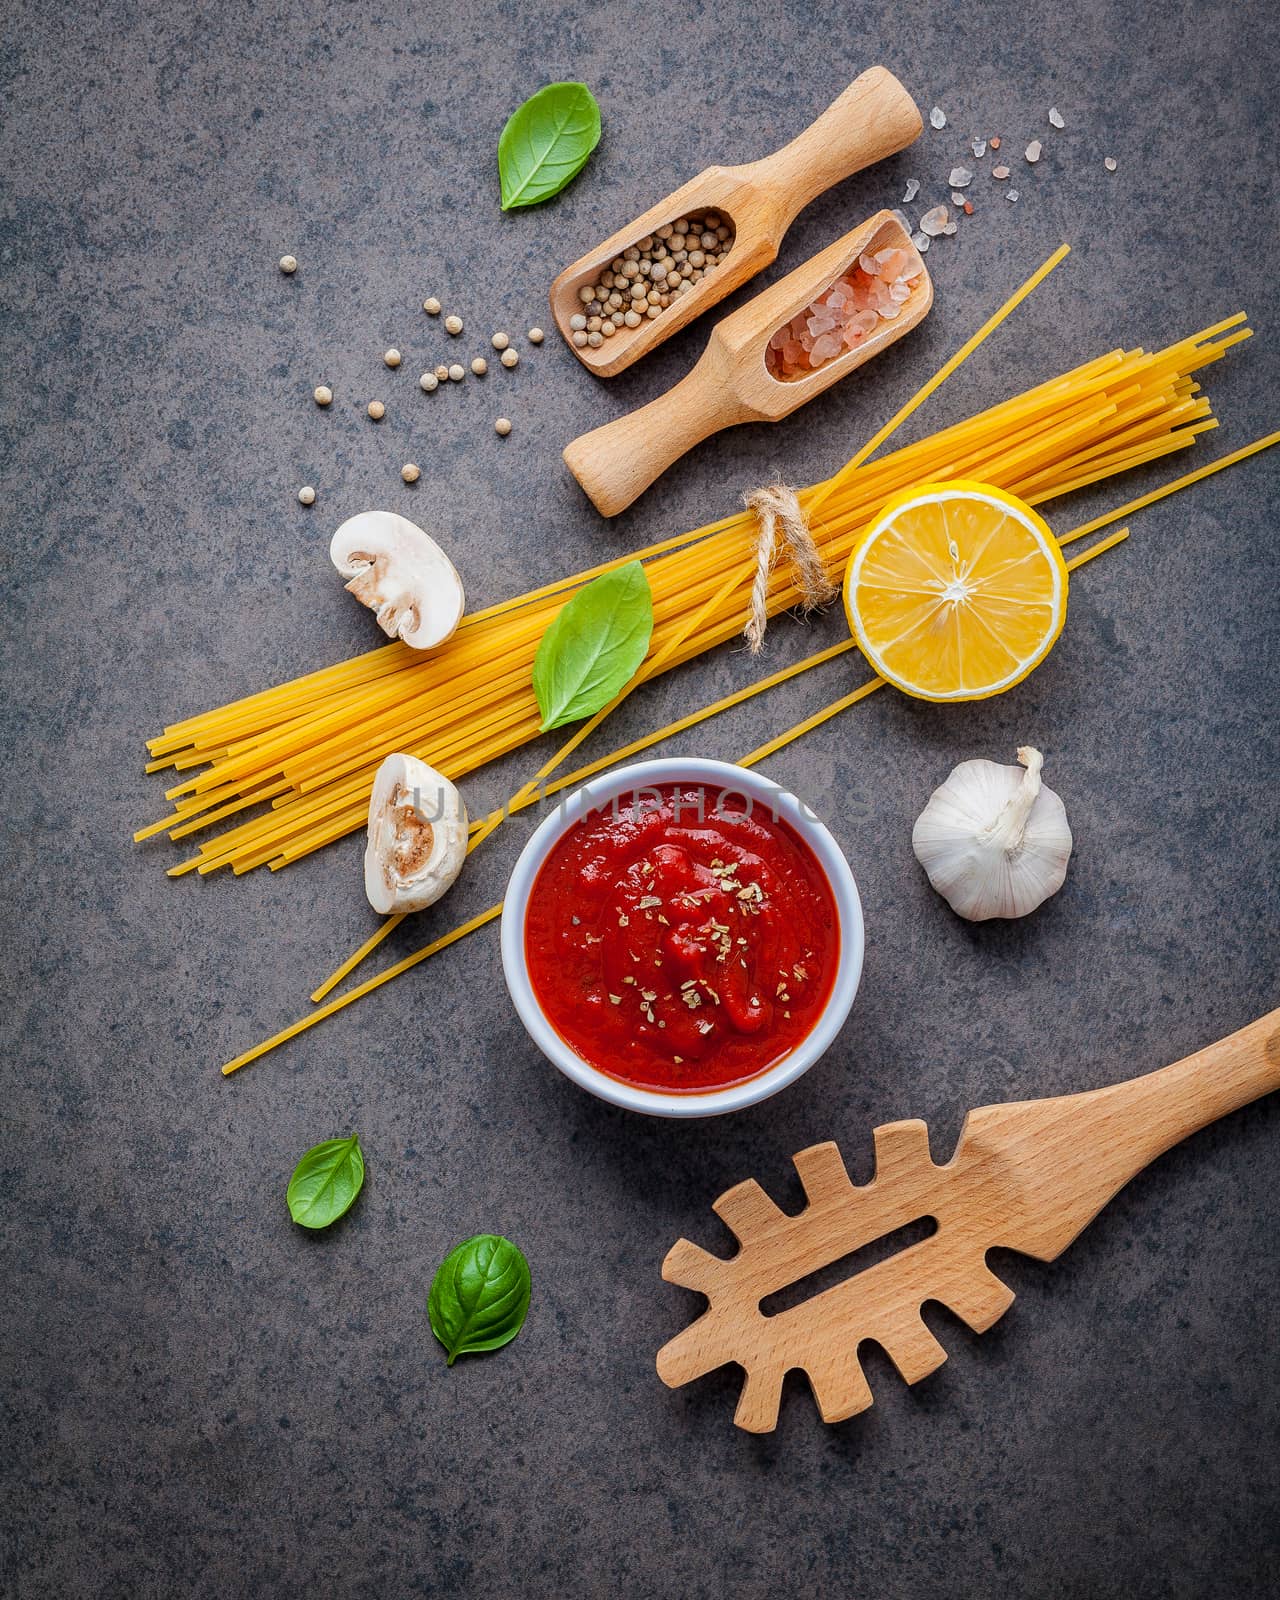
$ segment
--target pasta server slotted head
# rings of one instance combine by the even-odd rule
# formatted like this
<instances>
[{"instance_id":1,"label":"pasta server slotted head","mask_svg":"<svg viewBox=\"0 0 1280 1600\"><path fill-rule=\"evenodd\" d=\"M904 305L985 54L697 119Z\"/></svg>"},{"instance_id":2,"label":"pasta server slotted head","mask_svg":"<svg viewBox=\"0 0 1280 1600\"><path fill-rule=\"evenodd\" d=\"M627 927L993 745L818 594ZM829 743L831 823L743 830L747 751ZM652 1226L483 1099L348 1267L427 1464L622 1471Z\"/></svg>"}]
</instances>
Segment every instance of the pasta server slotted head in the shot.
<instances>
[{"instance_id":1,"label":"pasta server slotted head","mask_svg":"<svg viewBox=\"0 0 1280 1600\"><path fill-rule=\"evenodd\" d=\"M1015 1296L986 1266L986 1251L1000 1246L1049 1262L1059 1255L1123 1185L1174 1143L1280 1086L1280 1014L1280 1009L1165 1069L1097 1090L1056 1098L991 1106L968 1113L953 1159L935 1166L923 1121L903 1121L875 1129L875 1179L861 1187L851 1183L835 1143L818 1144L793 1157L809 1202L797 1216L785 1215L752 1179L723 1193L713 1207L740 1240L739 1253L724 1260L681 1238L663 1261L662 1278L706 1295L709 1309L658 1352L657 1373L672 1388L734 1361L747 1373L734 1421L748 1432L769 1432L776 1426L784 1374L793 1367L805 1371L824 1422L841 1421L871 1406L872 1396L857 1355L863 1339L880 1344L908 1384L915 1384L945 1362L946 1354L919 1314L925 1302L941 1302L979 1334L994 1325ZM933 1234L791 1308L766 1316L761 1302L890 1233L927 1218L937 1224Z\"/></svg>"},{"instance_id":2,"label":"pasta server slotted head","mask_svg":"<svg viewBox=\"0 0 1280 1600\"><path fill-rule=\"evenodd\" d=\"M617 375L774 260L792 220L807 204L835 183L904 148L918 137L923 126L919 111L901 83L882 66L864 71L803 133L768 157L741 166L708 168L560 273L551 288L550 303L555 322L576 356L596 375ZM570 318L583 309L578 291L592 284L625 250L683 216L708 210L725 219L733 231L727 258L652 320L624 329L595 347L573 345Z\"/></svg>"}]
</instances>

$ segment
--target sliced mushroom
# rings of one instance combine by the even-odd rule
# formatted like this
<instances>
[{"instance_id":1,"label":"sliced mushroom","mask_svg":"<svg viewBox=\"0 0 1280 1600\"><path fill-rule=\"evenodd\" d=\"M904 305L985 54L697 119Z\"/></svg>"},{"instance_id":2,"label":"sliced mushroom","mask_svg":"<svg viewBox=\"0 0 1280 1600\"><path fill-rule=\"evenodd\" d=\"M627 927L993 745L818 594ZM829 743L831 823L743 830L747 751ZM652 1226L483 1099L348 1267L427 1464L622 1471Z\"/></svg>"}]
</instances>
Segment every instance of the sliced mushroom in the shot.
<instances>
[{"instance_id":1,"label":"sliced mushroom","mask_svg":"<svg viewBox=\"0 0 1280 1600\"><path fill-rule=\"evenodd\" d=\"M424 650L440 644L452 634L462 617L465 600L461 578L441 548L424 530L398 514L385 511L370 511L351 517L338 528L331 541L331 561L348 582L346 589L377 614L377 621L388 636L401 638L411 648Z\"/></svg>"},{"instance_id":2,"label":"sliced mushroom","mask_svg":"<svg viewBox=\"0 0 1280 1600\"><path fill-rule=\"evenodd\" d=\"M384 760L376 775L370 800L367 843L364 861L366 893L372 908L383 914L422 910L443 896L459 875L468 849L468 817L464 802L452 782L416 757L394 753Z\"/></svg>"}]
</instances>

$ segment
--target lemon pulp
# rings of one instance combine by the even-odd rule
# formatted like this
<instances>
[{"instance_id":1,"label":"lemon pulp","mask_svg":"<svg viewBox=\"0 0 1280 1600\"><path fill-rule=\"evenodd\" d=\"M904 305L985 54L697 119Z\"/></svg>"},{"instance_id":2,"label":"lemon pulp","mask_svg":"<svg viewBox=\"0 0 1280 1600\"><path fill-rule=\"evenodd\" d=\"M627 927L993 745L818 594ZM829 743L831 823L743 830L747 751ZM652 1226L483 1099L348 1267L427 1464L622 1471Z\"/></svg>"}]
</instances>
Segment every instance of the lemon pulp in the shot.
<instances>
[{"instance_id":1,"label":"lemon pulp","mask_svg":"<svg viewBox=\"0 0 1280 1600\"><path fill-rule=\"evenodd\" d=\"M1025 678L1046 655L1063 628L1069 576L1059 546L1045 522L1028 505L994 486L966 480L921 485L893 497L854 548L846 574L844 603L859 648L879 675L913 697L938 701L978 699L1000 693Z\"/></svg>"}]
</instances>

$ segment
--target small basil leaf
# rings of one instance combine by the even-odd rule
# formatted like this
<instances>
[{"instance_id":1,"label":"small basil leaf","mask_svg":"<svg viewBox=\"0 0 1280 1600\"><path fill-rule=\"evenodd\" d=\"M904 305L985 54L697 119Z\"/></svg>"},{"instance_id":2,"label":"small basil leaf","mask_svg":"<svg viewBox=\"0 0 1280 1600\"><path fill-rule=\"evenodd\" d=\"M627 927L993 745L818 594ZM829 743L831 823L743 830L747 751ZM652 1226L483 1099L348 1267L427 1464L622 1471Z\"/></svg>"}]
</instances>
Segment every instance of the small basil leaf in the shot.
<instances>
[{"instance_id":1,"label":"small basil leaf","mask_svg":"<svg viewBox=\"0 0 1280 1600\"><path fill-rule=\"evenodd\" d=\"M354 1202L364 1182L364 1162L357 1135L353 1133L350 1137L324 1141L307 1151L296 1166L288 1186L286 1198L292 1219L304 1228L321 1229L329 1226L344 1214Z\"/></svg>"},{"instance_id":2,"label":"small basil leaf","mask_svg":"<svg viewBox=\"0 0 1280 1600\"><path fill-rule=\"evenodd\" d=\"M585 84L575 82L556 82L543 87L513 112L502 130L497 148L503 210L540 203L559 192L577 175L600 140L601 128L599 105Z\"/></svg>"},{"instance_id":3,"label":"small basil leaf","mask_svg":"<svg viewBox=\"0 0 1280 1600\"><path fill-rule=\"evenodd\" d=\"M652 596L647 576L638 560L599 576L572 596L542 636L533 666L533 686L543 718L541 732L596 713L631 680L647 653L653 626Z\"/></svg>"},{"instance_id":4,"label":"small basil leaf","mask_svg":"<svg viewBox=\"0 0 1280 1600\"><path fill-rule=\"evenodd\" d=\"M516 1337L526 1319L531 1293L531 1273L526 1259L517 1246L499 1235L481 1234L462 1242L449 1253L436 1273L429 1292L428 1309L431 1329L447 1353L450 1367L458 1354L496 1350Z\"/></svg>"}]
</instances>

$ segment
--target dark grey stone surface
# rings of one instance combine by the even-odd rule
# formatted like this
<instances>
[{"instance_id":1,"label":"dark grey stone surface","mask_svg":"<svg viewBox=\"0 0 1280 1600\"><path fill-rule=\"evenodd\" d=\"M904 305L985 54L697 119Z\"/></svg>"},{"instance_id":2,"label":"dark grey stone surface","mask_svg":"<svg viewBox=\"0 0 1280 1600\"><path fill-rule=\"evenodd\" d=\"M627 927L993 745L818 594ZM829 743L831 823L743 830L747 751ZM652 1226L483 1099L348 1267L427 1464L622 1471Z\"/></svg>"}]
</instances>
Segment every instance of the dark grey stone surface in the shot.
<instances>
[{"instance_id":1,"label":"dark grey stone surface","mask_svg":"<svg viewBox=\"0 0 1280 1600\"><path fill-rule=\"evenodd\" d=\"M1119 1197L1056 1266L1002 1262L1019 1301L986 1338L944 1327L952 1361L912 1391L871 1351L872 1411L825 1429L796 1381L772 1438L737 1433L728 1374L672 1394L654 1378L653 1353L697 1307L657 1273L678 1234L723 1244L710 1199L747 1174L794 1202L793 1150L835 1136L863 1175L876 1122L922 1114L943 1156L970 1106L1091 1086L1164 1064L1277 1004L1277 460L1256 460L1134 519L1131 543L1075 580L1067 633L1041 671L1003 699L941 712L882 694L768 764L828 817L860 877L870 934L865 982L841 1042L801 1084L759 1110L711 1124L674 1126L609 1111L558 1079L527 1042L505 998L492 929L228 1082L217 1065L306 1008L306 992L369 930L353 839L277 876L167 881L172 848L128 842L162 804L141 741L165 722L371 646L378 636L328 568L328 534L350 512L382 503L438 528L480 604L723 513L773 470L799 482L827 474L1065 237L1071 259L933 402L911 432L956 418L1116 344L1161 344L1244 306L1262 335L1206 376L1222 425L1198 460L1276 425L1276 11L1258 3L848 7L738 0L658 8L149 3L70 7L15 0L7 15L3 110L5 844L3 1591L18 1597L371 1595L1250 1597L1277 1592L1277 1104L1260 1102L1172 1152ZM774 277L920 177L935 199L972 131L1003 133L1022 201L978 182L979 214L932 252L937 309L911 340L785 424L710 441L613 525L601 525L558 460L572 434L665 388L701 348L703 323L610 387L595 385L555 340L490 378L426 398L414 386L423 365L541 321L552 271L706 163L753 158L790 136L864 65L884 60L950 128L817 201L795 224ZM1077 836L1066 889L1025 925L966 927L926 888L908 847L911 820L956 759L1041 744ZM473 1230L508 1232L533 1263L534 1308L516 1345L447 1370L425 1319L426 1286L444 1251ZM544 210L499 213L492 151L506 112L543 81L568 74L597 89L607 132L587 174ZM369 1184L345 1223L315 1238L289 1224L283 1185L304 1147L355 1126L367 1149ZM713 723L675 747L733 757L858 680L848 661ZM598 752L751 676L750 663L728 650L633 698ZM523 834L513 823L426 926L438 930L496 897ZM1169 475L1163 465L1049 510L1060 527ZM837 618L774 626L771 664L839 635ZM532 769L531 750L466 785L474 806L493 803ZM433 291L468 320L456 346L418 308ZM324 414L307 397L320 380L338 397ZM1020 158L1032 135L1047 145L1034 172ZM361 411L378 394L390 409L379 429Z\"/></svg>"}]
</instances>

